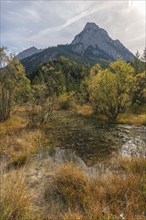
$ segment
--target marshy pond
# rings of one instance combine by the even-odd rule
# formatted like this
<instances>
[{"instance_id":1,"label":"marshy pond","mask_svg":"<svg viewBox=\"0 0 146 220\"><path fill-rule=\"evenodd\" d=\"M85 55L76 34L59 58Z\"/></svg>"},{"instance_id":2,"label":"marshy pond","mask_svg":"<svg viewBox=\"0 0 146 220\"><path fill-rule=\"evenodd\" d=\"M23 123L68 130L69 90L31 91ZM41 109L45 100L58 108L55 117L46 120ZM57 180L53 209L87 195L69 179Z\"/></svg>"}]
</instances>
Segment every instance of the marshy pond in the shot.
<instances>
[{"instance_id":1,"label":"marshy pond","mask_svg":"<svg viewBox=\"0 0 146 220\"><path fill-rule=\"evenodd\" d=\"M48 137L49 142L47 142L47 145L50 150L50 153L58 160L67 160L72 161L75 156L79 158L88 166L92 166L99 162L105 161L114 156L120 153L126 156L146 156L146 126L139 126L141 127L130 125L108 125L99 123L95 118L87 117L76 115L72 112L58 111L60 112L55 112L55 115L53 115L49 125L46 129L46 134Z\"/></svg>"}]
</instances>

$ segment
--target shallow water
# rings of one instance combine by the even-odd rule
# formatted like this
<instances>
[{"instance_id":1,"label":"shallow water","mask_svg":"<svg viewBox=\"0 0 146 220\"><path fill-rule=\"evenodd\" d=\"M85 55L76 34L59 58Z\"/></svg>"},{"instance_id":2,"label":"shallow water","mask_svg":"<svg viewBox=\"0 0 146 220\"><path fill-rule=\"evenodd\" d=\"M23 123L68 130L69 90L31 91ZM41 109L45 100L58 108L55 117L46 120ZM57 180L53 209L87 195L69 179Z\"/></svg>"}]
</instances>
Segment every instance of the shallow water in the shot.
<instances>
[{"instance_id":1,"label":"shallow water","mask_svg":"<svg viewBox=\"0 0 146 220\"><path fill-rule=\"evenodd\" d=\"M118 125L112 126L101 124L96 120L92 118L83 117L74 115L73 113L69 113L61 112L53 120L53 127L52 124L49 133L52 132L53 137L56 140L55 145L55 149L59 149L66 150L72 154L76 155L79 158L88 166L93 166L99 162L107 160L112 157L119 153L123 146L127 146L127 152L133 146L138 145L142 145L143 148L146 148L146 126L139 127L131 125Z\"/></svg>"},{"instance_id":2,"label":"shallow water","mask_svg":"<svg viewBox=\"0 0 146 220\"><path fill-rule=\"evenodd\" d=\"M92 164L88 164L88 160L85 159L85 160L81 157L72 149L61 148L57 147L54 151L52 155L53 161L59 166L67 162L72 162L76 164L78 166L90 177L94 177L105 174L110 172L110 167L109 165L107 166L106 162L108 162L108 159L120 155L126 157L124 156L131 157L146 157L146 127L126 126L122 126L120 125L113 129L117 131L117 136L119 137L120 141L119 140L120 145L115 151L115 149L111 152L110 153L110 157L109 155L102 158L103 163L100 162L102 161L98 157L102 156L96 147L93 149L98 151L94 153L97 157L98 155L97 160L94 160ZM123 143L121 146L121 139ZM84 159L86 155L86 151L84 157ZM112 128L107 128L110 129ZM88 159L88 154L87 157Z\"/></svg>"}]
</instances>

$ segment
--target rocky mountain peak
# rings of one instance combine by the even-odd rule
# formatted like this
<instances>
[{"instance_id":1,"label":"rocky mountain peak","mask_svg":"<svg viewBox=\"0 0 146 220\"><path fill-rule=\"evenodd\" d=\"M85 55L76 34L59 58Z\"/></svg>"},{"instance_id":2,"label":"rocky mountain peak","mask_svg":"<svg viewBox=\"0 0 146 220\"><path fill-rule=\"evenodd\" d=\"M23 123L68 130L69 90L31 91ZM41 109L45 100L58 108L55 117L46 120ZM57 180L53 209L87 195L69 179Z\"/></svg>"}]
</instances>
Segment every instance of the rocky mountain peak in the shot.
<instances>
[{"instance_id":1,"label":"rocky mountain peak","mask_svg":"<svg viewBox=\"0 0 146 220\"><path fill-rule=\"evenodd\" d=\"M92 22L87 22L87 24L85 26L83 30L91 29L96 30L100 28L94 23Z\"/></svg>"},{"instance_id":2,"label":"rocky mountain peak","mask_svg":"<svg viewBox=\"0 0 146 220\"><path fill-rule=\"evenodd\" d=\"M41 51L42 50L37 49L37 48L33 46L29 48L24 50L25 51L20 52L17 56L19 60L21 60L33 55Z\"/></svg>"},{"instance_id":3,"label":"rocky mountain peak","mask_svg":"<svg viewBox=\"0 0 146 220\"><path fill-rule=\"evenodd\" d=\"M116 60L120 57L124 59L122 60L128 61L133 60L134 56L119 40L114 40L108 35L107 31L92 22L88 22L80 33L76 35L72 42L69 44L63 45L59 45L56 47L51 47L41 50L38 49L34 47L28 48L29 49L23 51L19 54L16 56L22 61L20 62L24 65L27 72L29 74L37 68L37 66L44 62L46 62L50 59L59 58L57 57L63 56L72 60L79 63L87 63L92 65L96 63L102 64L107 63L107 62Z\"/></svg>"},{"instance_id":4,"label":"rocky mountain peak","mask_svg":"<svg viewBox=\"0 0 146 220\"><path fill-rule=\"evenodd\" d=\"M108 35L107 31L101 28L99 28L99 26L94 23L90 22L88 22L85 26L83 30L77 35L75 37L71 44L70 44L72 51L77 53L83 56L83 55L88 54L98 57L103 57L103 59L116 60L117 60L119 56L123 58L125 60L129 60L133 59L134 56L133 55L119 40L114 40Z\"/></svg>"}]
</instances>

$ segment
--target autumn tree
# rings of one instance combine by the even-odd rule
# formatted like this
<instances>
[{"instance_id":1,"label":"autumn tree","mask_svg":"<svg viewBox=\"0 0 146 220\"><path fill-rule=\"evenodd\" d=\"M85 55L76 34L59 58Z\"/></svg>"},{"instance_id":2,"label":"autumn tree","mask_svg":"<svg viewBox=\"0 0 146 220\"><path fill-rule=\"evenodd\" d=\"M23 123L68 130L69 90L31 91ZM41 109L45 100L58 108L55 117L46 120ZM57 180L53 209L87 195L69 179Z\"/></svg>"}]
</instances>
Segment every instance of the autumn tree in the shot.
<instances>
[{"instance_id":1,"label":"autumn tree","mask_svg":"<svg viewBox=\"0 0 146 220\"><path fill-rule=\"evenodd\" d=\"M142 62L140 58L140 53L137 51L134 58L132 62L132 67L133 65L135 75L136 75L141 72L141 71L143 67L143 66Z\"/></svg>"},{"instance_id":2,"label":"autumn tree","mask_svg":"<svg viewBox=\"0 0 146 220\"><path fill-rule=\"evenodd\" d=\"M143 52L142 58L141 56L142 61L146 62L146 47Z\"/></svg>"},{"instance_id":3,"label":"autumn tree","mask_svg":"<svg viewBox=\"0 0 146 220\"><path fill-rule=\"evenodd\" d=\"M63 84L64 79L62 74L60 71L56 71L54 67L52 67L49 63L47 64L43 64L39 66L36 73L37 73L32 82L31 104L31 109L29 113L30 125L34 127L37 125L44 126L49 120L53 111L56 98L57 97L64 91L65 91Z\"/></svg>"},{"instance_id":4,"label":"autumn tree","mask_svg":"<svg viewBox=\"0 0 146 220\"><path fill-rule=\"evenodd\" d=\"M89 88L90 100L93 105L96 109L99 112L106 115L108 117L109 121L115 121L117 117L120 112L124 112L127 106L129 106L131 102L131 97L133 90L133 86L134 81L133 80L134 70L131 66L131 65L121 60L117 60L119 61L114 62L109 65L109 68L104 70L98 67L98 73L94 75L89 80Z\"/></svg>"},{"instance_id":5,"label":"autumn tree","mask_svg":"<svg viewBox=\"0 0 146 220\"><path fill-rule=\"evenodd\" d=\"M81 105L85 103L89 102L89 77L88 76L84 78L86 79L83 79L80 85L80 87L79 91L77 95L78 95L78 99Z\"/></svg>"},{"instance_id":6,"label":"autumn tree","mask_svg":"<svg viewBox=\"0 0 146 220\"><path fill-rule=\"evenodd\" d=\"M26 76L25 73L24 69L22 65L16 57L12 55L7 55L6 53L6 49L4 48L0 48L0 121L4 121L8 119L10 115L12 108L16 102L21 101L26 98L26 96L30 89L30 85L29 81Z\"/></svg>"},{"instance_id":7,"label":"autumn tree","mask_svg":"<svg viewBox=\"0 0 146 220\"><path fill-rule=\"evenodd\" d=\"M88 73L90 68L88 65L85 65L79 64L68 59L64 57L58 57L60 58L53 59L46 62L39 66L30 76L31 81L34 81L34 77L35 78L35 82L41 80L45 77L43 76L48 76L49 79L51 75L52 76L57 77L57 78L60 82L63 88L63 91L66 93L75 91L78 92L80 87L80 84L85 77ZM44 71L42 72L42 68L45 70L49 70L46 74ZM48 74L49 72L49 76Z\"/></svg>"},{"instance_id":8,"label":"autumn tree","mask_svg":"<svg viewBox=\"0 0 146 220\"><path fill-rule=\"evenodd\" d=\"M146 49L145 49L142 56L140 54L137 50L137 52L131 64L133 66L134 70L134 90L132 96L132 109L135 110L138 106L139 105L143 104L144 101L145 103L145 97L146 77Z\"/></svg>"},{"instance_id":9,"label":"autumn tree","mask_svg":"<svg viewBox=\"0 0 146 220\"><path fill-rule=\"evenodd\" d=\"M143 104L145 102L146 90L146 76L144 72L142 73L137 74L134 78L134 88L132 96L132 105L134 106L132 106L134 109L139 105Z\"/></svg>"}]
</instances>

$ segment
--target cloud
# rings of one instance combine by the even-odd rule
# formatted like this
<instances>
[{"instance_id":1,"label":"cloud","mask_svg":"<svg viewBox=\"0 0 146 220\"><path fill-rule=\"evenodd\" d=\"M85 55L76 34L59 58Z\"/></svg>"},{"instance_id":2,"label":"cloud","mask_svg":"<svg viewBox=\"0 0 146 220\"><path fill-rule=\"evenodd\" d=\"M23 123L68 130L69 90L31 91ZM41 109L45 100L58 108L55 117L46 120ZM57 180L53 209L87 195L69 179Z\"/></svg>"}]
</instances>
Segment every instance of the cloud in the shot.
<instances>
[{"instance_id":1,"label":"cloud","mask_svg":"<svg viewBox=\"0 0 146 220\"><path fill-rule=\"evenodd\" d=\"M102 7L98 8L93 8L83 11L77 15L73 16L75 17L68 18L68 20L64 21L66 22L60 25L55 27L51 27L44 30L39 33L37 37L38 38L44 37L46 35L50 33L53 33L58 32L66 28L72 24L87 16L88 16L104 8Z\"/></svg>"},{"instance_id":2,"label":"cloud","mask_svg":"<svg viewBox=\"0 0 146 220\"><path fill-rule=\"evenodd\" d=\"M129 49L134 53L138 50L142 52L145 46L145 24L144 1L107 1L42 1L27 1L29 0L21 1L14 0L12 1L1 1L1 44L5 45L13 51L18 52L33 45L37 47L42 48L59 44L64 44L69 43L73 40L74 36L80 32L88 21L93 22L105 29L113 39L118 39Z\"/></svg>"}]
</instances>

